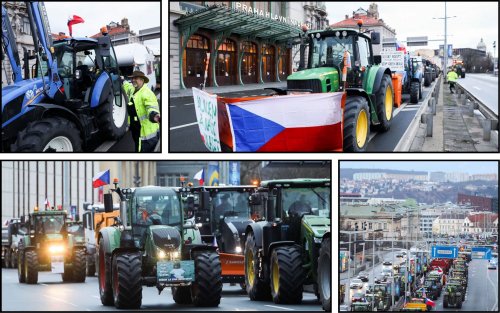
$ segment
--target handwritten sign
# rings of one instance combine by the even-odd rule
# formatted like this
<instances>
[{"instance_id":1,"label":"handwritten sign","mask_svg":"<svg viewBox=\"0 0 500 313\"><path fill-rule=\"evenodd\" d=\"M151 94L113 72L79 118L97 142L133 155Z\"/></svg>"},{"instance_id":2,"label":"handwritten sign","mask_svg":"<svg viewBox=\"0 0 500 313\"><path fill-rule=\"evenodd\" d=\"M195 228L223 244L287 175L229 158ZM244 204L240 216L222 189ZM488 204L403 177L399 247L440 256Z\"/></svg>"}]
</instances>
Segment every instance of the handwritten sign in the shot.
<instances>
[{"instance_id":1,"label":"handwritten sign","mask_svg":"<svg viewBox=\"0 0 500 313\"><path fill-rule=\"evenodd\" d=\"M211 95L197 88L192 87L196 114L196 116L201 136L206 147L212 152L220 152L221 148L219 136L218 118L217 107L217 95Z\"/></svg>"},{"instance_id":2,"label":"handwritten sign","mask_svg":"<svg viewBox=\"0 0 500 313\"><path fill-rule=\"evenodd\" d=\"M392 71L404 71L404 52L402 51L381 51L381 55L382 61L381 65L385 67L387 67Z\"/></svg>"}]
</instances>

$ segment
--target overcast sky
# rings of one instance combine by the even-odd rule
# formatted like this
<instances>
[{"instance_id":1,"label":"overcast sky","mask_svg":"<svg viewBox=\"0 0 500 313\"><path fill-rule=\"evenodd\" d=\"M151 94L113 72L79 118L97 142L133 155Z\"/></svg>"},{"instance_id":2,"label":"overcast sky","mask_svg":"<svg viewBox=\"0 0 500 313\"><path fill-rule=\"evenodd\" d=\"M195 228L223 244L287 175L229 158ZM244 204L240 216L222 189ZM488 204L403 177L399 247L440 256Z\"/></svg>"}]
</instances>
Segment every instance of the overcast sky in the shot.
<instances>
[{"instance_id":1,"label":"overcast sky","mask_svg":"<svg viewBox=\"0 0 500 313\"><path fill-rule=\"evenodd\" d=\"M481 174L485 173L489 174L498 173L498 162L486 161L371 161L367 162L363 161L340 161L340 169L346 168L361 169L383 169L426 171L461 172L471 174Z\"/></svg>"},{"instance_id":2,"label":"overcast sky","mask_svg":"<svg viewBox=\"0 0 500 313\"><path fill-rule=\"evenodd\" d=\"M91 36L99 32L101 27L107 25L112 21L120 23L124 17L128 18L128 22L132 31L138 34L140 30L153 27L160 26L160 2L78 2L45 2L51 30L54 33L64 32L69 36L69 31L67 25L68 17L77 15L84 19L84 23L73 25L73 37L80 37ZM145 42L145 44L155 51L159 52L160 48L160 40L156 39Z\"/></svg>"},{"instance_id":3,"label":"overcast sky","mask_svg":"<svg viewBox=\"0 0 500 313\"><path fill-rule=\"evenodd\" d=\"M447 2L447 16L458 16L448 19L448 44L453 44L453 48L476 48L482 36L489 52L493 52L492 43L496 40L498 45L498 1L493 2ZM426 36L430 39L444 39L444 20L433 19L433 17L439 18L445 16L445 7L444 2L376 2L378 6L379 16L390 27L396 30L396 36L398 40L404 40L408 37L419 36ZM346 14L350 16L360 7L367 11L371 2L326 2L327 13L330 24L344 20ZM409 50L424 48L437 49L439 45L445 42L429 42L428 47L413 47Z\"/></svg>"}]
</instances>

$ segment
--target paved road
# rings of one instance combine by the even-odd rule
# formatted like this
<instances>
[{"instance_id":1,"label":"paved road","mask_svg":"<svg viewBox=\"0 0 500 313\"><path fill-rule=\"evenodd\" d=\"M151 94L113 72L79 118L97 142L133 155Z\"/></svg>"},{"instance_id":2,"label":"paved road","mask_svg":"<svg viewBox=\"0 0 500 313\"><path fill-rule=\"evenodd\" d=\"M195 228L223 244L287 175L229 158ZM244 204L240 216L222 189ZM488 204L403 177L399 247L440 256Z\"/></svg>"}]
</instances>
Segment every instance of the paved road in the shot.
<instances>
[{"instance_id":1,"label":"paved road","mask_svg":"<svg viewBox=\"0 0 500 313\"><path fill-rule=\"evenodd\" d=\"M465 79L459 79L458 83L471 93L479 100L489 107L498 117L498 108L499 104L498 99L498 76L493 76L490 74L469 74L467 73Z\"/></svg>"},{"instance_id":2,"label":"paved road","mask_svg":"<svg viewBox=\"0 0 500 313\"><path fill-rule=\"evenodd\" d=\"M17 269L2 269L2 311L120 311L114 307L103 306L100 301L97 281L96 277L87 277L86 283L63 283L60 274L53 274L49 272L39 272L39 280L37 285L18 284ZM248 297L239 286L232 286L225 284L223 290L221 304L216 308L203 308L190 305L178 305L173 301L170 288L166 288L159 296L157 289L153 287L143 287L142 304L141 310L192 311L302 311L322 311L321 305L314 294L304 292L302 305L276 305L271 301L250 301Z\"/></svg>"}]
</instances>

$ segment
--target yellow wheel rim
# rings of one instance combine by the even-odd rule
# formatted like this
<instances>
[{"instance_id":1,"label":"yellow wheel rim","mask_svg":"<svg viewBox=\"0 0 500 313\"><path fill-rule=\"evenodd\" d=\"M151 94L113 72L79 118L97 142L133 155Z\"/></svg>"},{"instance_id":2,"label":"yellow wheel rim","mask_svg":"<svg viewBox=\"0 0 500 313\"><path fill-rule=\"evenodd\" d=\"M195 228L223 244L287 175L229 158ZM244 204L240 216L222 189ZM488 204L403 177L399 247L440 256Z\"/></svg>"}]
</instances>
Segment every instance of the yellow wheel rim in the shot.
<instances>
[{"instance_id":1,"label":"yellow wheel rim","mask_svg":"<svg viewBox=\"0 0 500 313\"><path fill-rule=\"evenodd\" d=\"M363 147L365 144L367 139L368 127L368 119L367 114L365 110L361 110L358 115L356 126L356 139L358 147L359 148Z\"/></svg>"},{"instance_id":2,"label":"yellow wheel rim","mask_svg":"<svg viewBox=\"0 0 500 313\"><path fill-rule=\"evenodd\" d=\"M276 259L273 263L272 277L273 281L273 285L274 293L277 294L279 289L279 270L278 266L277 261Z\"/></svg>"},{"instance_id":3,"label":"yellow wheel rim","mask_svg":"<svg viewBox=\"0 0 500 313\"><path fill-rule=\"evenodd\" d=\"M385 103L385 108L386 120L391 120L392 115L393 101L392 92L390 86L387 86L386 92Z\"/></svg>"},{"instance_id":4,"label":"yellow wheel rim","mask_svg":"<svg viewBox=\"0 0 500 313\"><path fill-rule=\"evenodd\" d=\"M255 277L254 266L253 254L251 250L249 249L251 251L247 251L246 258L246 273L249 285L252 286L253 286Z\"/></svg>"}]
</instances>

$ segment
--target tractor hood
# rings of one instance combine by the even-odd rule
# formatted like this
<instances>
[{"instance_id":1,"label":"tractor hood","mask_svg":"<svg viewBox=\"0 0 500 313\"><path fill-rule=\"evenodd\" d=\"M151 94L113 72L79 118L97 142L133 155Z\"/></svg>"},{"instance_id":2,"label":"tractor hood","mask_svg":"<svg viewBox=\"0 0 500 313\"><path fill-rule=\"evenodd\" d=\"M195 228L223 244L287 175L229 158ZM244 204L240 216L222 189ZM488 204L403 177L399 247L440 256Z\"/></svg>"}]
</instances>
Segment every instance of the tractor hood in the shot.
<instances>
[{"instance_id":1,"label":"tractor hood","mask_svg":"<svg viewBox=\"0 0 500 313\"><path fill-rule=\"evenodd\" d=\"M302 223L306 226L311 229L314 234L315 237L322 237L325 233L330 231L331 229L330 225L331 223L330 219L327 217L322 217L314 215L304 215L302 221Z\"/></svg>"},{"instance_id":2,"label":"tractor hood","mask_svg":"<svg viewBox=\"0 0 500 313\"><path fill-rule=\"evenodd\" d=\"M338 74L339 72L337 68L331 67L321 67L319 68L307 69L296 72L288 76L287 80L301 80L320 79L320 80L328 78L328 76L333 76L334 80L338 80Z\"/></svg>"},{"instance_id":3,"label":"tractor hood","mask_svg":"<svg viewBox=\"0 0 500 313\"><path fill-rule=\"evenodd\" d=\"M181 237L180 233L177 228L169 226L161 225L156 225L148 227L151 233L151 237L153 241L154 245L162 249L169 250L173 250L178 249L181 243Z\"/></svg>"},{"instance_id":4,"label":"tractor hood","mask_svg":"<svg viewBox=\"0 0 500 313\"><path fill-rule=\"evenodd\" d=\"M47 234L45 235L46 241L62 241L63 239L63 235L61 234L56 233L52 234Z\"/></svg>"}]
</instances>

